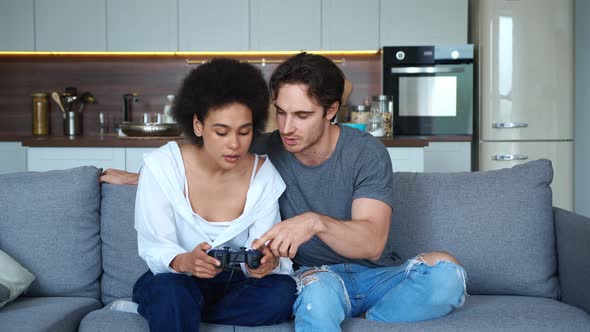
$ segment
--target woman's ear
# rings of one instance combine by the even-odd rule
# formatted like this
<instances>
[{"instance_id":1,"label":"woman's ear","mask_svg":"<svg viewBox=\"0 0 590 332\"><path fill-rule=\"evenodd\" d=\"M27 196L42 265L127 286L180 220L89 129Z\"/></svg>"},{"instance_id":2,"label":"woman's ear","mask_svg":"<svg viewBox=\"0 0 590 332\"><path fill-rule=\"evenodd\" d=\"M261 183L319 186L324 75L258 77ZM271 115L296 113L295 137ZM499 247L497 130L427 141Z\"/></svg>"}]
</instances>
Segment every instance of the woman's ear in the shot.
<instances>
[{"instance_id":1,"label":"woman's ear","mask_svg":"<svg viewBox=\"0 0 590 332\"><path fill-rule=\"evenodd\" d=\"M198 119L196 115L194 115L193 118L193 130L195 134L197 137L201 137L203 134L203 124Z\"/></svg>"}]
</instances>

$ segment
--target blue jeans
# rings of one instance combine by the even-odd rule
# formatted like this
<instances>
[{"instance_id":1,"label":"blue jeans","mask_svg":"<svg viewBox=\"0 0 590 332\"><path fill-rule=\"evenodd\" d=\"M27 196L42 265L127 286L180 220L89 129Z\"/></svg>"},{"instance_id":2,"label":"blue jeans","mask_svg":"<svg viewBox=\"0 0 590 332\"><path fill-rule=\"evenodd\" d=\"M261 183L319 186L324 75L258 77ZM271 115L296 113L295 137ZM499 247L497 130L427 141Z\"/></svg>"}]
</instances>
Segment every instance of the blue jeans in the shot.
<instances>
[{"instance_id":1,"label":"blue jeans","mask_svg":"<svg viewBox=\"0 0 590 332\"><path fill-rule=\"evenodd\" d=\"M133 294L133 302L138 303L138 313L147 319L151 331L199 331L200 321L222 324L252 326L277 324L289 320L292 315L292 308L296 295L296 284L292 276L273 274L260 279L248 278L240 271L235 271L230 281L230 273L223 271L214 278L210 279L203 279L183 274L166 273L154 275L148 270L134 285Z\"/></svg>"},{"instance_id":2,"label":"blue jeans","mask_svg":"<svg viewBox=\"0 0 590 332\"><path fill-rule=\"evenodd\" d=\"M463 304L465 293L465 274L463 268L451 262L441 261L432 266L428 265L417 259L411 259L401 266L374 268L353 264L341 264L316 268L303 268L297 271L299 295L295 302L294 309L296 331L340 331L340 324L346 318L364 316L371 320L389 322L410 322L437 318L445 315Z\"/></svg>"}]
</instances>

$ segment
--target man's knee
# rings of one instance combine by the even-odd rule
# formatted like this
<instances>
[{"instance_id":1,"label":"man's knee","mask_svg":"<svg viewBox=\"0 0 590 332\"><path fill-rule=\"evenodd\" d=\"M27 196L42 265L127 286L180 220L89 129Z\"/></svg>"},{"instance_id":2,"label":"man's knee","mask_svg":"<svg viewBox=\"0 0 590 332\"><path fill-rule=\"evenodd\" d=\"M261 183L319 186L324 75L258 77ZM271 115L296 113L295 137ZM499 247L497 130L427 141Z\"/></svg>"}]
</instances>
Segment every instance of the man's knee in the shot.
<instances>
[{"instance_id":1,"label":"man's knee","mask_svg":"<svg viewBox=\"0 0 590 332\"><path fill-rule=\"evenodd\" d=\"M307 271L298 276L297 281L297 285L299 294L294 307L295 314L311 314L320 317L326 314L333 314L340 311L344 316L350 308L350 304L347 293L342 280L337 274L331 271L319 269Z\"/></svg>"},{"instance_id":2,"label":"man's knee","mask_svg":"<svg viewBox=\"0 0 590 332\"><path fill-rule=\"evenodd\" d=\"M459 261L453 256L449 253L440 251L441 252L433 252L421 254L419 257L425 263L431 266L435 266L438 262L443 261L449 262L453 263L457 265L460 265Z\"/></svg>"}]
</instances>

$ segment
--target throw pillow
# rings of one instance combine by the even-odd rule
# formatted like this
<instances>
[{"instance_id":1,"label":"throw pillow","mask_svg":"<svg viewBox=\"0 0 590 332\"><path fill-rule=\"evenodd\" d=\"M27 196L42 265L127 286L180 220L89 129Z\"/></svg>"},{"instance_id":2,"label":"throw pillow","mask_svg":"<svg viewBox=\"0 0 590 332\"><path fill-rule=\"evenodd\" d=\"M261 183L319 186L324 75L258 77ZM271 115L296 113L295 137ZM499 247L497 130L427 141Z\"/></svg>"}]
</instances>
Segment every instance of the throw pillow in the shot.
<instances>
[{"instance_id":1,"label":"throw pillow","mask_svg":"<svg viewBox=\"0 0 590 332\"><path fill-rule=\"evenodd\" d=\"M0 308L16 299L20 295L26 291L35 279L35 276L2 250L0 250Z\"/></svg>"}]
</instances>

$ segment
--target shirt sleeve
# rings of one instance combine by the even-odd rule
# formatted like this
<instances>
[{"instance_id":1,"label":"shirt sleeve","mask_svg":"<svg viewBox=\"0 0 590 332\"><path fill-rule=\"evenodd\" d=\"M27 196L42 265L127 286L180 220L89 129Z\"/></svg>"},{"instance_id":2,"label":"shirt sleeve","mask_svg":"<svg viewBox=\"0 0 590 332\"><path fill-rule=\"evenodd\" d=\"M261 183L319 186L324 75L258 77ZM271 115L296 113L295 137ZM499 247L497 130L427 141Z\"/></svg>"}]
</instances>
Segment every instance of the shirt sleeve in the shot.
<instances>
[{"instance_id":1,"label":"shirt sleeve","mask_svg":"<svg viewBox=\"0 0 590 332\"><path fill-rule=\"evenodd\" d=\"M383 144L377 141L371 141L359 155L355 164L355 177L353 199L362 198L369 198L381 201L393 208L393 171L391 161L389 154Z\"/></svg>"},{"instance_id":2,"label":"shirt sleeve","mask_svg":"<svg viewBox=\"0 0 590 332\"><path fill-rule=\"evenodd\" d=\"M135 209L135 226L138 236L138 251L139 255L147 264L150 269L154 274L171 272L176 273L169 265L174 258L178 255L187 251L178 244L176 232L175 219L173 209L156 180L155 176L148 166L143 165L140 175L136 196Z\"/></svg>"}]
</instances>

